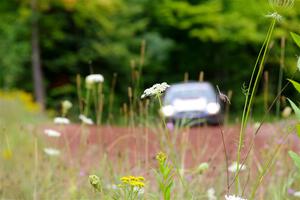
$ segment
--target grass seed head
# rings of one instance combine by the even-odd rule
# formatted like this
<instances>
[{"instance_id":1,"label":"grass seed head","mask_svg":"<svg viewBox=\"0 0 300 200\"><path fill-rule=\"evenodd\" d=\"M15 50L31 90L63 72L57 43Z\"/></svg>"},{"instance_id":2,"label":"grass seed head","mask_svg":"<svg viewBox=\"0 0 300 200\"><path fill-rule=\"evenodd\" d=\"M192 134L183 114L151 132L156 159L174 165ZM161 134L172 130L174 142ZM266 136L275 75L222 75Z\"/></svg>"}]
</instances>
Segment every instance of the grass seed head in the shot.
<instances>
[{"instance_id":1,"label":"grass seed head","mask_svg":"<svg viewBox=\"0 0 300 200\"><path fill-rule=\"evenodd\" d=\"M269 4L274 8L276 9L277 8L289 8L293 7L294 3L294 0L269 0Z\"/></svg>"}]
</instances>

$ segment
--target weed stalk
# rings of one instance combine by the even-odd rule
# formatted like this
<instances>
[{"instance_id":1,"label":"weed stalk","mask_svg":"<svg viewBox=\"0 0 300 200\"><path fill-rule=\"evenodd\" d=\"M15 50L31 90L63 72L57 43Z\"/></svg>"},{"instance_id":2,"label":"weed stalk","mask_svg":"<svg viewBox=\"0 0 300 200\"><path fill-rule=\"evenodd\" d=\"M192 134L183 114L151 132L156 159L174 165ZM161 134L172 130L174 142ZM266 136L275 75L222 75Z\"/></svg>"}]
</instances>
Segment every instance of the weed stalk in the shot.
<instances>
[{"instance_id":1,"label":"weed stalk","mask_svg":"<svg viewBox=\"0 0 300 200\"><path fill-rule=\"evenodd\" d=\"M239 167L242 147L243 145L246 126L248 121L254 98L258 85L264 66L265 59L268 49L272 34L276 23L275 17L272 21L270 26L265 40L261 48L254 67L246 94L246 98L243 111L241 124L239 136L239 140L237 156L237 165L239 169ZM235 180L236 182L236 192L238 195L239 191L239 175L238 173ZM250 91L251 89L251 93L250 95ZM258 66L258 71L257 69Z\"/></svg>"}]
</instances>

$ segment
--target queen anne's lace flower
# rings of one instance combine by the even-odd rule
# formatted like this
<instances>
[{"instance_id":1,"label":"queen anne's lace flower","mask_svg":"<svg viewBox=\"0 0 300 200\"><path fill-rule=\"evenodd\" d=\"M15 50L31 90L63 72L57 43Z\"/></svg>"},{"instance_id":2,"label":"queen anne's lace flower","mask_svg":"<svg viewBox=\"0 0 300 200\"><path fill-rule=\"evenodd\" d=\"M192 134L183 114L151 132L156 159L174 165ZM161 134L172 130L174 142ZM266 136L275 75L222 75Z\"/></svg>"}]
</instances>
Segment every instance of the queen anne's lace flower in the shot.
<instances>
[{"instance_id":1,"label":"queen anne's lace flower","mask_svg":"<svg viewBox=\"0 0 300 200\"><path fill-rule=\"evenodd\" d=\"M72 106L72 103L70 101L66 100L65 100L61 103L62 107L62 111L64 115L66 115L68 111Z\"/></svg>"},{"instance_id":2,"label":"queen anne's lace flower","mask_svg":"<svg viewBox=\"0 0 300 200\"><path fill-rule=\"evenodd\" d=\"M68 118L62 117L58 117L54 118L54 123L57 124L70 124L70 120Z\"/></svg>"},{"instance_id":3,"label":"queen anne's lace flower","mask_svg":"<svg viewBox=\"0 0 300 200\"><path fill-rule=\"evenodd\" d=\"M225 195L225 199L228 200L248 200L241 197L233 195Z\"/></svg>"},{"instance_id":4,"label":"queen anne's lace flower","mask_svg":"<svg viewBox=\"0 0 300 200\"><path fill-rule=\"evenodd\" d=\"M298 197L300 197L300 191L297 191L293 193L293 196Z\"/></svg>"},{"instance_id":5,"label":"queen anne's lace flower","mask_svg":"<svg viewBox=\"0 0 300 200\"><path fill-rule=\"evenodd\" d=\"M209 188L207 191L207 196L208 200L217 200L216 195L215 197L215 192L214 188Z\"/></svg>"},{"instance_id":6,"label":"queen anne's lace flower","mask_svg":"<svg viewBox=\"0 0 300 200\"><path fill-rule=\"evenodd\" d=\"M92 75L88 75L85 80L86 82L86 86L87 88L91 88L92 85L96 83L100 83L104 82L104 77L100 74L90 74Z\"/></svg>"},{"instance_id":7,"label":"queen anne's lace flower","mask_svg":"<svg viewBox=\"0 0 300 200\"><path fill-rule=\"evenodd\" d=\"M92 119L89 118L84 115L80 114L79 117L80 120L85 124L89 124L90 125L94 124Z\"/></svg>"},{"instance_id":8,"label":"queen anne's lace flower","mask_svg":"<svg viewBox=\"0 0 300 200\"><path fill-rule=\"evenodd\" d=\"M239 170L242 171L246 169L246 166L244 165L239 164L239 168L237 165L237 162L233 162L228 168L228 171L233 172L235 172L239 169L237 168L241 169Z\"/></svg>"},{"instance_id":9,"label":"queen anne's lace flower","mask_svg":"<svg viewBox=\"0 0 300 200\"><path fill-rule=\"evenodd\" d=\"M56 149L52 148L44 148L44 151L47 155L52 156L56 156L60 155L60 151Z\"/></svg>"},{"instance_id":10,"label":"queen anne's lace flower","mask_svg":"<svg viewBox=\"0 0 300 200\"><path fill-rule=\"evenodd\" d=\"M160 84L155 84L150 88L146 89L143 93L141 97L141 99L143 99L147 97L149 97L156 96L161 94L169 87L171 86L169 85L165 82L164 82Z\"/></svg>"},{"instance_id":11,"label":"queen anne's lace flower","mask_svg":"<svg viewBox=\"0 0 300 200\"><path fill-rule=\"evenodd\" d=\"M50 129L45 129L44 132L47 136L52 137L60 137L61 135L61 133L57 131Z\"/></svg>"}]
</instances>

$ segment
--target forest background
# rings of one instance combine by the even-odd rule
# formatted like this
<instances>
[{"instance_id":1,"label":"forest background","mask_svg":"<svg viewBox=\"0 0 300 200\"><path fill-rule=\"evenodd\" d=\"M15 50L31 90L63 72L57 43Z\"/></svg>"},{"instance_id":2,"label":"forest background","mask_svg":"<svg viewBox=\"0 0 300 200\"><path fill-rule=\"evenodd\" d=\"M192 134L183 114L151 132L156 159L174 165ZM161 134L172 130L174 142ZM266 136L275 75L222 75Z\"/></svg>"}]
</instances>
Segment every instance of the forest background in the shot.
<instances>
[{"instance_id":1,"label":"forest background","mask_svg":"<svg viewBox=\"0 0 300 200\"><path fill-rule=\"evenodd\" d=\"M0 90L10 90L19 89L34 93L38 101L47 108L57 108L60 104L60 100L67 99L76 100L76 77L78 73L83 77L91 73L100 73L105 77L104 91L109 92L115 76L117 81L115 89L114 108L116 113L127 100L128 87L135 85L135 72L141 69L140 90L159 82L177 83L185 79L198 80L200 72L204 72L204 80L211 81L214 85L218 85L226 95L229 90L233 91L232 106L233 113L240 114L244 99L243 90L247 85L256 58L267 31L269 22L268 15L274 12L267 0L145 0L1 0L0 5ZM280 68L285 72L281 82L286 82L286 78L292 76L296 81L300 76L293 75L296 69L297 48L289 34L291 31L299 33L300 27L300 1L295 1L294 6L289 9L282 10L283 19L281 19L272 39L270 52L265 68L264 79L261 83L254 107L259 112L264 109L266 100L268 105L277 94ZM289 87L282 95L293 96L293 88Z\"/></svg>"}]
</instances>

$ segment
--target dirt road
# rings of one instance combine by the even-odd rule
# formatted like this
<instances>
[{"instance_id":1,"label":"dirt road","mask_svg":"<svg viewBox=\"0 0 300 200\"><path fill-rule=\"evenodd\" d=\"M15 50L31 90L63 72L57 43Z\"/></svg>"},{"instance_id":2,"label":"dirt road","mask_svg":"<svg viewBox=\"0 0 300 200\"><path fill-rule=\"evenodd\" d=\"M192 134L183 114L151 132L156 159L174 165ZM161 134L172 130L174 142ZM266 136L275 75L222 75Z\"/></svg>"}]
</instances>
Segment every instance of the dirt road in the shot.
<instances>
[{"instance_id":1,"label":"dirt road","mask_svg":"<svg viewBox=\"0 0 300 200\"><path fill-rule=\"evenodd\" d=\"M113 163L127 160L129 166L144 165L148 168L154 162L155 154L160 150L165 151L172 156L185 165L186 169L195 167L202 162L208 162L215 166L221 162L225 162L224 146L222 140L222 131L223 133L227 156L230 164L235 160L238 143L239 127L238 125L222 127L202 127L186 128L166 132L153 129L104 126L99 127L93 126L70 125L62 127L53 127L62 133L62 137L58 140L54 139L47 139L49 143L55 143L61 148L66 148L73 158L80 156L83 165L92 165L105 157ZM256 160L262 155L280 145L282 150L286 151L290 149L299 150L299 140L295 133L292 125L287 126L286 122L274 124L263 124L256 137L253 136L256 126L252 125L247 128L245 140L243 147L243 157L246 154L252 141L254 141L252 154ZM284 135L290 132L286 140Z\"/></svg>"}]
</instances>

